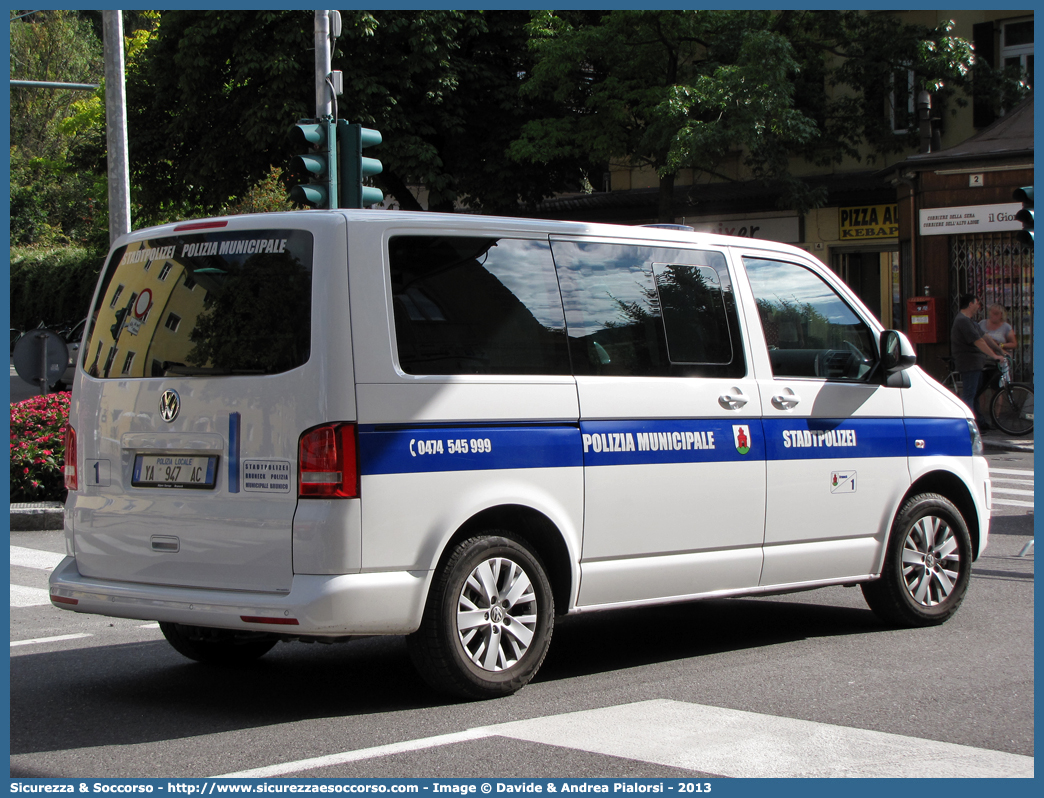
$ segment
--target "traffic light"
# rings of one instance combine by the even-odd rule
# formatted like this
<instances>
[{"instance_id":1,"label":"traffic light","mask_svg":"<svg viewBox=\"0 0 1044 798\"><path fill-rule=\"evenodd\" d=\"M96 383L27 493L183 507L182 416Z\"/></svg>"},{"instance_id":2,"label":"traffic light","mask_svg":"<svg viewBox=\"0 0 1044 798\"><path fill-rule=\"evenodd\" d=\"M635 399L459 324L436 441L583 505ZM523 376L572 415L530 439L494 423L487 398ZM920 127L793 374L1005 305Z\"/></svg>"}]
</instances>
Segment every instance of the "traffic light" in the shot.
<instances>
[{"instance_id":1,"label":"traffic light","mask_svg":"<svg viewBox=\"0 0 1044 798\"><path fill-rule=\"evenodd\" d=\"M1023 224L1023 229L1015 236L1020 242L1034 245L1034 211L1033 186L1031 185L1014 190L1013 198L1023 203L1023 208L1014 217Z\"/></svg>"},{"instance_id":2,"label":"traffic light","mask_svg":"<svg viewBox=\"0 0 1044 798\"><path fill-rule=\"evenodd\" d=\"M383 171L383 166L379 160L362 156L363 148L382 143L382 137L379 131L365 128L358 124L350 124L344 120L338 120L337 134L340 157L341 208L362 208L383 202L384 196L379 189L363 185L364 180Z\"/></svg>"},{"instance_id":3,"label":"traffic light","mask_svg":"<svg viewBox=\"0 0 1044 798\"><path fill-rule=\"evenodd\" d=\"M314 120L305 119L298 122L291 130L291 137L295 146L310 150L294 157L291 166L292 175L302 182L290 189L290 198L293 202L315 208L330 209L338 207L337 174L337 140L333 121L328 119Z\"/></svg>"},{"instance_id":4,"label":"traffic light","mask_svg":"<svg viewBox=\"0 0 1044 798\"><path fill-rule=\"evenodd\" d=\"M117 310L115 314L116 320L115 324L111 325L110 330L111 336L114 342L118 341L125 320L129 312L131 306L129 303L127 306Z\"/></svg>"}]
</instances>

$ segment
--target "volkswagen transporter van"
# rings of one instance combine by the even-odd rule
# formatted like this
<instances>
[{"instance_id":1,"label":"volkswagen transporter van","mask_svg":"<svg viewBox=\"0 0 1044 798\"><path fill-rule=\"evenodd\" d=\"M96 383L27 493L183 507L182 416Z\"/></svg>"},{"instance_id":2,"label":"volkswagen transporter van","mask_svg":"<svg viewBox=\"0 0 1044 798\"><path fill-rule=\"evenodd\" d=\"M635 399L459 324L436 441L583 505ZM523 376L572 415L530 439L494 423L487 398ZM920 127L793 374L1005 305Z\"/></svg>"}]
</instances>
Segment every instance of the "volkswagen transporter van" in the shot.
<instances>
[{"instance_id":1,"label":"volkswagen transporter van","mask_svg":"<svg viewBox=\"0 0 1044 798\"><path fill-rule=\"evenodd\" d=\"M790 245L666 229L369 210L296 212L222 218L135 231L117 241L101 274L78 360L67 440L65 534L68 556L50 577L50 600L61 610L157 621L171 646L194 661L225 662L260 657L280 640L338 641L357 636L405 635L420 673L438 689L476 697L510 694L531 680L545 656L559 615L715 597L761 595L859 583L870 607L888 623L913 627L941 623L956 611L967 591L971 566L987 545L991 485L971 411L916 366L913 348L900 332L887 331L822 263Z\"/></svg>"}]
</instances>

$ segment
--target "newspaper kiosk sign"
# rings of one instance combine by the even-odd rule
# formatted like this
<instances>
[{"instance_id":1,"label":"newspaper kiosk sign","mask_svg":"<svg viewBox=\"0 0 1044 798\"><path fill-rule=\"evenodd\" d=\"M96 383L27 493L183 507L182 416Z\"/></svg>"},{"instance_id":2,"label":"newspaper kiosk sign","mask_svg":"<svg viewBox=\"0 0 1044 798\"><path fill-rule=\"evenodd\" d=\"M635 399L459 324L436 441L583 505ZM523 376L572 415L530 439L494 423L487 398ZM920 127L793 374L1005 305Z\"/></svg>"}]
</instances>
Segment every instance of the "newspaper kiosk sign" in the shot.
<instances>
[{"instance_id":1,"label":"newspaper kiosk sign","mask_svg":"<svg viewBox=\"0 0 1044 798\"><path fill-rule=\"evenodd\" d=\"M1013 231L1022 229L1022 223L1015 218L1022 207L1020 203L920 209L920 232L921 236Z\"/></svg>"}]
</instances>

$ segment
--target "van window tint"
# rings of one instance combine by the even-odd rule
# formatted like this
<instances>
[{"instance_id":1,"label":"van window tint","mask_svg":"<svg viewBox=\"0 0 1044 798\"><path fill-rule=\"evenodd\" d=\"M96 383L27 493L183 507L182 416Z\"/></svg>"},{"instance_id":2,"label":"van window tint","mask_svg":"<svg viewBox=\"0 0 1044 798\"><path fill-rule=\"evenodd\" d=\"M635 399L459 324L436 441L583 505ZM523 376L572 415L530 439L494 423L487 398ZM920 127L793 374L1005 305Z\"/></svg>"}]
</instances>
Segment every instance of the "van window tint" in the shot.
<instances>
[{"instance_id":1,"label":"van window tint","mask_svg":"<svg viewBox=\"0 0 1044 798\"><path fill-rule=\"evenodd\" d=\"M561 298L548 242L544 241L446 236L394 236L389 243L391 281L399 367L406 373L420 375L493 374L538 374L565 375L570 373Z\"/></svg>"},{"instance_id":2,"label":"van window tint","mask_svg":"<svg viewBox=\"0 0 1044 798\"><path fill-rule=\"evenodd\" d=\"M876 363L876 348L872 331L829 284L811 270L793 263L750 258L745 258L744 263L757 305L775 377L805 377L847 381L866 381Z\"/></svg>"},{"instance_id":3,"label":"van window tint","mask_svg":"<svg viewBox=\"0 0 1044 798\"><path fill-rule=\"evenodd\" d=\"M741 377L746 371L732 286L724 256L719 252L616 244L554 241L553 250L561 281L574 371L579 375Z\"/></svg>"},{"instance_id":4,"label":"van window tint","mask_svg":"<svg viewBox=\"0 0 1044 798\"><path fill-rule=\"evenodd\" d=\"M104 378L179 376L186 377L287 371L308 361L310 350L312 265L312 234L296 230L257 230L234 232L225 231L145 240L116 249L110 258L90 321L90 331L83 347L83 366L93 377Z\"/></svg>"}]
</instances>

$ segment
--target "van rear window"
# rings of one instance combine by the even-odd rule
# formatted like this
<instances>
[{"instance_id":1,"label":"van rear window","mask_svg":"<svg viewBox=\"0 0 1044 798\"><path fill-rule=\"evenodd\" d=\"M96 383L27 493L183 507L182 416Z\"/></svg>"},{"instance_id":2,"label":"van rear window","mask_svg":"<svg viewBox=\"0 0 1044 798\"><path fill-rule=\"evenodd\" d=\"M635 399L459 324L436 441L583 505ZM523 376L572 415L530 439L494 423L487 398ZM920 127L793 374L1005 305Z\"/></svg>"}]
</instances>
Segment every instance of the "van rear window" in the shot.
<instances>
[{"instance_id":1,"label":"van rear window","mask_svg":"<svg viewBox=\"0 0 1044 798\"><path fill-rule=\"evenodd\" d=\"M184 377L279 373L298 367L309 359L310 347L313 236L308 231L282 230L220 231L139 241L114 250L105 270L97 302L90 315L90 331L82 349L83 367L93 378L112 378L177 376Z\"/></svg>"}]
</instances>

